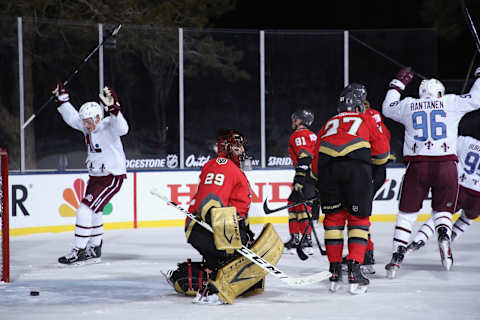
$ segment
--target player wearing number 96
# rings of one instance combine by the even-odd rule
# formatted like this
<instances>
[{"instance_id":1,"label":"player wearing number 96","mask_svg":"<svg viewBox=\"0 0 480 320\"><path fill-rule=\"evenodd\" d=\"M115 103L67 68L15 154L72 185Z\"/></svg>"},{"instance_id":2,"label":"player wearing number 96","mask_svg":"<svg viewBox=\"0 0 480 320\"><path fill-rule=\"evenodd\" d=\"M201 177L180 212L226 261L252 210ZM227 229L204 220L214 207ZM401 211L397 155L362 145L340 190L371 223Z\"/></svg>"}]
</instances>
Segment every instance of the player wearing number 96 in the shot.
<instances>
[{"instance_id":1,"label":"player wearing number 96","mask_svg":"<svg viewBox=\"0 0 480 320\"><path fill-rule=\"evenodd\" d=\"M89 174L89 178L85 194L76 212L75 235L75 245L71 252L57 260L62 264L81 264L88 260L93 259L87 262L96 262L100 259L103 235L103 218L102 211L105 206L120 189L126 176L126 160L120 136L126 135L129 129L128 125L120 110L120 105L116 94L112 88L105 87L99 97L103 107L98 103L93 101L84 103L78 111L73 106L69 101L69 94L62 83L58 83L53 91L57 105L57 109L66 123L74 129L81 131L84 135L87 152L86 164Z\"/></svg>"},{"instance_id":2,"label":"player wearing number 96","mask_svg":"<svg viewBox=\"0 0 480 320\"><path fill-rule=\"evenodd\" d=\"M187 217L185 225L186 240L203 256L203 262L186 262L178 264L178 268L167 273L168 280L177 292L187 295L196 295L193 303L220 304L226 303L232 304L236 296L263 292L266 271L257 266L244 257L238 254L236 250L246 246L272 264L276 265L283 250L283 243L271 224L266 225L258 239L254 240L254 235L249 226L248 214L251 202L251 189L247 177L242 170L244 161L248 158L246 151L247 142L246 137L236 130L223 130L218 134L217 143L217 157L207 162L203 167L201 172L197 190L187 210L212 227L213 233Z\"/></svg>"},{"instance_id":3,"label":"player wearing number 96","mask_svg":"<svg viewBox=\"0 0 480 320\"><path fill-rule=\"evenodd\" d=\"M463 115L480 107L480 79L475 81L469 93L464 95L446 94L443 84L438 79L431 79L423 80L419 87L419 98L407 97L400 99L403 91L413 78L413 73L410 68L403 68L391 82L382 106L382 111L385 116L403 124L405 129L404 138L403 155L407 168L403 179L399 203L399 211L394 232L392 249L393 253L391 261L386 267L388 277L393 278L403 260L412 230L423 202L430 190L432 194L432 213L435 223L442 264L446 270L450 270L453 263L453 257L451 252L450 243L452 232L452 216L457 201L458 183L456 162L458 161L456 148L458 125ZM474 72L477 78L480 74L480 67Z\"/></svg>"}]
</instances>

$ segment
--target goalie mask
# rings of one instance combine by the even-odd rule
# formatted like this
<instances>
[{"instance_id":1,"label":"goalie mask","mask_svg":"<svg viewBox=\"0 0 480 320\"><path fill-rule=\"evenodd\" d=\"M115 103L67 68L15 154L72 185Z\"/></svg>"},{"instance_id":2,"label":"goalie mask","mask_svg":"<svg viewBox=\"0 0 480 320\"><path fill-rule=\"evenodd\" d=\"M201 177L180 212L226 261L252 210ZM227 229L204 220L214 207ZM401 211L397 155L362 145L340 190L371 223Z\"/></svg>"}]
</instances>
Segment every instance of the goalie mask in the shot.
<instances>
[{"instance_id":1,"label":"goalie mask","mask_svg":"<svg viewBox=\"0 0 480 320\"><path fill-rule=\"evenodd\" d=\"M424 98L428 97L433 98L439 98L443 96L445 92L445 88L444 86L439 80L432 78L433 79L428 79L422 80L422 81L419 87L419 94L420 98Z\"/></svg>"},{"instance_id":2,"label":"goalie mask","mask_svg":"<svg viewBox=\"0 0 480 320\"><path fill-rule=\"evenodd\" d=\"M247 170L248 165L250 162L251 158L247 156L247 140L245 136L238 131L231 129L227 130L221 131L217 139L217 153L219 157L227 158L231 160L240 168Z\"/></svg>"},{"instance_id":3,"label":"goalie mask","mask_svg":"<svg viewBox=\"0 0 480 320\"><path fill-rule=\"evenodd\" d=\"M366 99L367 93L365 87L362 85L354 84L350 84L341 92L337 109L337 112L341 113L342 112L365 112L365 107L364 102Z\"/></svg>"},{"instance_id":4,"label":"goalie mask","mask_svg":"<svg viewBox=\"0 0 480 320\"><path fill-rule=\"evenodd\" d=\"M305 109L300 109L302 110L298 110L292 113L291 118L292 121L299 120L301 120L304 125L308 127L313 123L314 119L314 115L312 111Z\"/></svg>"}]
</instances>

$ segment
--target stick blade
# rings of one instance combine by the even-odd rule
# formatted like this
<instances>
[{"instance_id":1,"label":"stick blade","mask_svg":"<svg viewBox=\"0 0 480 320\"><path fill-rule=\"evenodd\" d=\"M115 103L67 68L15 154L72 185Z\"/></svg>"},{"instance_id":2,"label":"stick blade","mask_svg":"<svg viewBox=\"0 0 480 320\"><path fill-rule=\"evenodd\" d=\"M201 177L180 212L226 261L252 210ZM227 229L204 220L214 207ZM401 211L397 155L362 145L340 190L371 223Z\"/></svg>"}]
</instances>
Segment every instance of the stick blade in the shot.
<instances>
[{"instance_id":1,"label":"stick blade","mask_svg":"<svg viewBox=\"0 0 480 320\"><path fill-rule=\"evenodd\" d=\"M303 259L303 261L308 259L308 255L306 254L305 253L302 248L301 245L297 245L296 250L298 256L302 261Z\"/></svg>"},{"instance_id":2,"label":"stick blade","mask_svg":"<svg viewBox=\"0 0 480 320\"><path fill-rule=\"evenodd\" d=\"M151 194L156 196L160 198L166 202L168 202L171 200L169 199L164 195L156 188L155 187L150 190L150 192Z\"/></svg>"},{"instance_id":3,"label":"stick blade","mask_svg":"<svg viewBox=\"0 0 480 320\"><path fill-rule=\"evenodd\" d=\"M313 274L305 277L297 278L282 278L281 280L291 286L304 286L314 284L330 278L331 274L329 271L321 271L323 272Z\"/></svg>"}]
</instances>

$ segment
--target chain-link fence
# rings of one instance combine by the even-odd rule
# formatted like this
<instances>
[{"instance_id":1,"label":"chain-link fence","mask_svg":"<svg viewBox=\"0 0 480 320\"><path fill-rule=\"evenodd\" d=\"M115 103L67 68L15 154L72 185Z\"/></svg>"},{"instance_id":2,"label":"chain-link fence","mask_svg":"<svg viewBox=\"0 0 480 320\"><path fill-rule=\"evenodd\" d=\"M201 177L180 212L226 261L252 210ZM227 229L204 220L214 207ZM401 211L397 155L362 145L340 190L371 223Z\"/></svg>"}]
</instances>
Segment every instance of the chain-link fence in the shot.
<instances>
[{"instance_id":1,"label":"chain-link fence","mask_svg":"<svg viewBox=\"0 0 480 320\"><path fill-rule=\"evenodd\" d=\"M314 111L316 117L311 130L318 131L324 122L335 113L338 95L346 83L357 82L367 86L369 103L379 111L388 83L403 65L410 65L420 74L430 77L437 75L437 49L435 32L429 29L413 30L332 30L290 31L165 29L152 26L129 25L123 27L114 41L110 41L90 59L68 86L72 103L77 109L86 101L98 101L99 88L108 84L117 91L123 112L130 126L130 133L122 139L129 169L158 169L199 168L214 155L215 136L219 129L236 128L248 137L248 151L254 158L254 167L286 167L291 165L287 151L291 125L290 114L297 109L307 107ZM1 64L0 89L1 143L9 150L11 170L83 170L86 151L82 134L68 127L62 120L53 101L23 131L20 125L48 99L56 82L64 80L91 50L97 46L114 26L60 21L2 18L0 24L3 35L0 39ZM387 118L386 123L392 132L392 151L400 163L402 154L403 127ZM460 92L462 81L446 79L447 92ZM416 95L420 79L416 78L406 94Z\"/></svg>"}]
</instances>

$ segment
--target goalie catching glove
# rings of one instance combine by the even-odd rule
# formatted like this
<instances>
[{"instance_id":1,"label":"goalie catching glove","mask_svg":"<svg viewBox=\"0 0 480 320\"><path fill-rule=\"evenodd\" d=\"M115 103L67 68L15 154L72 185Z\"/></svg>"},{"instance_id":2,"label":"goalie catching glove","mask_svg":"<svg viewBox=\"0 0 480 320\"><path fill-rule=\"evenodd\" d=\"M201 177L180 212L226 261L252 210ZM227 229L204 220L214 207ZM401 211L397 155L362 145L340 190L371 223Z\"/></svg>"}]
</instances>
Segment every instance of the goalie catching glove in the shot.
<instances>
[{"instance_id":1,"label":"goalie catching glove","mask_svg":"<svg viewBox=\"0 0 480 320\"><path fill-rule=\"evenodd\" d=\"M116 93L111 87L105 86L102 90L102 92L99 96L101 102L104 107L105 112L109 113L113 113L116 117L117 116L119 111L120 111L120 104Z\"/></svg>"},{"instance_id":2,"label":"goalie catching glove","mask_svg":"<svg viewBox=\"0 0 480 320\"><path fill-rule=\"evenodd\" d=\"M52 94L54 95L57 106L58 107L64 103L69 101L69 94L67 90L62 82L58 82L55 87L53 91L52 89Z\"/></svg>"}]
</instances>

